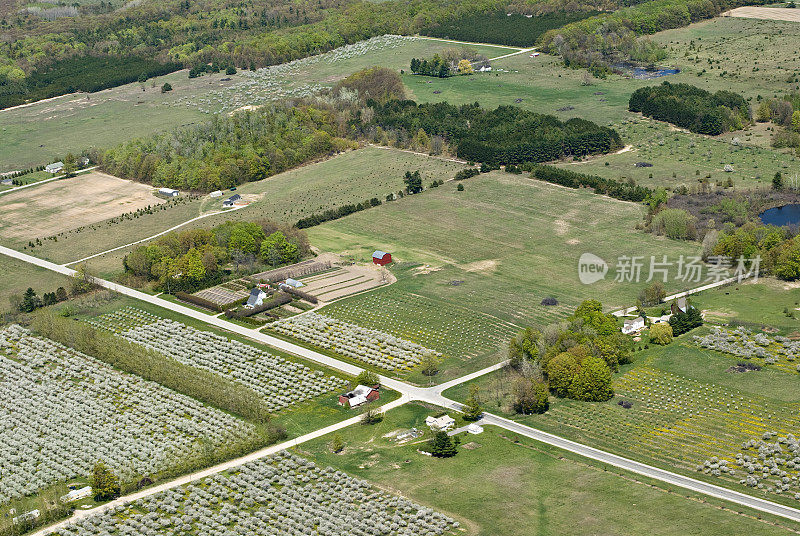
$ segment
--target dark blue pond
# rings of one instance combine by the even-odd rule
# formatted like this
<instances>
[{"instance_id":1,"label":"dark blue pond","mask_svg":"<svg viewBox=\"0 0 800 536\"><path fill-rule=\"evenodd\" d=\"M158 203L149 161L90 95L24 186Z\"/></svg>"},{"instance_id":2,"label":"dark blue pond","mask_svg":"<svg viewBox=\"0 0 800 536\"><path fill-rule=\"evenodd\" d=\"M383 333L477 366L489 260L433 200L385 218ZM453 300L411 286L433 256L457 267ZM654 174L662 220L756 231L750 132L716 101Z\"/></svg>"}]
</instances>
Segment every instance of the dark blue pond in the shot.
<instances>
[{"instance_id":1,"label":"dark blue pond","mask_svg":"<svg viewBox=\"0 0 800 536\"><path fill-rule=\"evenodd\" d=\"M759 217L764 224L780 226L797 226L800 222L800 204L790 204L766 210L759 215Z\"/></svg>"},{"instance_id":2,"label":"dark blue pond","mask_svg":"<svg viewBox=\"0 0 800 536\"><path fill-rule=\"evenodd\" d=\"M620 63L613 66L619 69L625 74L635 79L643 79L641 80L653 79L665 76L676 74L681 71L678 69L655 69L636 66L629 63Z\"/></svg>"}]
</instances>

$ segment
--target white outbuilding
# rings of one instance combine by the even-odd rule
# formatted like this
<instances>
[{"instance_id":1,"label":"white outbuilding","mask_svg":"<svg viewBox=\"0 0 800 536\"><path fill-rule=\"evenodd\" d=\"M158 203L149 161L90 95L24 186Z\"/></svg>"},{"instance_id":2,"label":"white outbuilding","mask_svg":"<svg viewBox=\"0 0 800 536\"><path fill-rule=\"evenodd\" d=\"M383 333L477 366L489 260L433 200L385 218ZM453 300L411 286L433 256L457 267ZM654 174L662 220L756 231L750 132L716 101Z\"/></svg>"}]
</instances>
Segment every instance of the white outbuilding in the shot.
<instances>
[{"instance_id":1,"label":"white outbuilding","mask_svg":"<svg viewBox=\"0 0 800 536\"><path fill-rule=\"evenodd\" d=\"M54 174L59 172L63 170L64 164L61 160L57 162L49 164L45 167L45 171L49 173Z\"/></svg>"},{"instance_id":2,"label":"white outbuilding","mask_svg":"<svg viewBox=\"0 0 800 536\"><path fill-rule=\"evenodd\" d=\"M181 193L177 190L169 188L160 188L158 191L159 194L168 197L176 197Z\"/></svg>"}]
</instances>

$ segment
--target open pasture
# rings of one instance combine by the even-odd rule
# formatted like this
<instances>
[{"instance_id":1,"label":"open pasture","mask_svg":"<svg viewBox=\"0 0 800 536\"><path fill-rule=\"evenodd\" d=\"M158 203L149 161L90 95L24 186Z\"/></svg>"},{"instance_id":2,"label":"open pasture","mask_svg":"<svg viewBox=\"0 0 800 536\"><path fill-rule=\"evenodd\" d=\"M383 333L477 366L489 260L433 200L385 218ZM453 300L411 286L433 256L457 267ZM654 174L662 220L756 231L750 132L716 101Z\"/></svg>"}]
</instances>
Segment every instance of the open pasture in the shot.
<instances>
[{"instance_id":1,"label":"open pasture","mask_svg":"<svg viewBox=\"0 0 800 536\"><path fill-rule=\"evenodd\" d=\"M306 165L264 180L238 186L237 193L255 198L247 207L198 220L180 229L209 228L227 221L251 221L263 218L293 225L302 217L346 204L358 203L376 197L383 200L387 194L402 190L405 170L420 170L426 186L435 179L448 179L465 166L460 163L388 148L367 147L340 154L330 159ZM108 232L82 232L63 237L56 243L48 241L33 250L33 254L60 262L72 261L154 235L197 216L221 210L222 199L206 197L199 200L191 200L165 210L143 215L136 219L107 225ZM112 277L122 271L122 258L131 250L124 248L88 261L89 267L106 276Z\"/></svg>"},{"instance_id":2,"label":"open pasture","mask_svg":"<svg viewBox=\"0 0 800 536\"><path fill-rule=\"evenodd\" d=\"M56 483L76 478L87 478L97 461L104 461L125 481L151 476L212 449L220 449L243 440L256 439L255 428L221 411L206 406L188 397L132 375L122 373L95 359L34 335L19 326L12 325L0 331L0 428L0 461L4 467L0 495L0 503L35 493Z\"/></svg>"},{"instance_id":3,"label":"open pasture","mask_svg":"<svg viewBox=\"0 0 800 536\"><path fill-rule=\"evenodd\" d=\"M583 299L598 298L610 309L632 305L645 282L617 284L612 281L619 255L666 255L671 258L696 253L698 245L657 238L633 229L642 216L642 206L532 180L523 175L494 172L463 181L466 190L458 193L452 183L309 229L312 245L366 262L374 249L388 250L399 263L392 268L399 281L388 287L336 302L320 312L364 327L381 330L459 359L461 366L478 367L488 355L496 355L520 326L551 323L565 316ZM610 269L607 279L589 286L581 284L577 275L578 257L589 251L608 261ZM539 304L545 297L556 297L560 305L553 307ZM671 281L667 286L679 291L679 285Z\"/></svg>"},{"instance_id":4,"label":"open pasture","mask_svg":"<svg viewBox=\"0 0 800 536\"><path fill-rule=\"evenodd\" d=\"M709 181L711 188L720 189L731 179L735 189L769 188L776 170L787 176L798 168L800 161L795 155L770 149L758 139L758 131L743 131L714 138L678 130L670 125L636 115L615 125L625 143L633 146L628 151L571 162L558 162L557 166L577 172L602 176L622 181L633 179L639 184L653 188L662 187L671 190L684 185L690 190L700 187L700 181ZM725 171L726 166L730 166L733 171Z\"/></svg>"},{"instance_id":5,"label":"open pasture","mask_svg":"<svg viewBox=\"0 0 800 536\"><path fill-rule=\"evenodd\" d=\"M582 536L589 534L625 536L701 534L719 536L749 532L760 535L788 534L786 528L756 520L754 514L745 510L740 516L731 509L720 509L721 502L704 497L702 502L697 497L630 474L589 462L565 452L489 426L479 435L462 434L457 456L445 460L422 455L416 450L432 436L424 423L425 416L436 414L439 409L411 403L387 412L384 422L371 426L353 426L339 432L345 446L341 454L330 451L331 434L298 447L297 451L323 465L330 465L368 480L385 489L400 490L411 500L427 505L458 520L465 534L472 536L529 536L533 534L547 536ZM413 427L424 432L417 441L397 442L394 436Z\"/></svg>"},{"instance_id":6,"label":"open pasture","mask_svg":"<svg viewBox=\"0 0 800 536\"><path fill-rule=\"evenodd\" d=\"M459 524L454 519L400 496L378 489L368 482L329 467L322 467L298 455L284 451L277 454L251 462L226 472L111 509L71 524L57 531L58 536L100 535L116 531L134 536L169 533L194 534L246 534L256 536L293 536L299 534L315 534L321 536L338 536L345 533L357 536L379 534L387 536L406 536L456 534Z\"/></svg>"},{"instance_id":7,"label":"open pasture","mask_svg":"<svg viewBox=\"0 0 800 536\"><path fill-rule=\"evenodd\" d=\"M22 295L28 287L33 288L40 297L45 292L53 292L60 286L68 288L70 282L69 278L45 269L0 254L0 271L3 275L0 279L0 314L11 309L9 298L13 295Z\"/></svg>"},{"instance_id":8,"label":"open pasture","mask_svg":"<svg viewBox=\"0 0 800 536\"><path fill-rule=\"evenodd\" d=\"M164 202L153 194L153 188L139 183L124 180L99 172L92 172L71 178L55 181L39 186L7 194L3 198L3 210L0 216L0 237L19 242L53 235L79 227L95 223L150 206Z\"/></svg>"}]
</instances>

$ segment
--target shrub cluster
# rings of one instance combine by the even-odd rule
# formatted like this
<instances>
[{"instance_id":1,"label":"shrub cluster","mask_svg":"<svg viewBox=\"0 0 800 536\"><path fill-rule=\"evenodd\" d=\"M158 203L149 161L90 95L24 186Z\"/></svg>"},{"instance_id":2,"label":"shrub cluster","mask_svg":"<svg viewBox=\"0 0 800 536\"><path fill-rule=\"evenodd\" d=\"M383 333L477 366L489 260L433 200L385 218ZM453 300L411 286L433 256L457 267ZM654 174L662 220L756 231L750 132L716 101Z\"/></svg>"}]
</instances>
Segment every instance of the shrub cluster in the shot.
<instances>
[{"instance_id":1,"label":"shrub cluster","mask_svg":"<svg viewBox=\"0 0 800 536\"><path fill-rule=\"evenodd\" d=\"M294 225L299 229L309 228L323 223L329 221L335 220L366 209L381 205L382 203L377 197L372 199L355 204L350 204L341 206L334 209L329 209L321 213L315 214L301 219Z\"/></svg>"},{"instance_id":2,"label":"shrub cluster","mask_svg":"<svg viewBox=\"0 0 800 536\"><path fill-rule=\"evenodd\" d=\"M606 195L622 200L642 202L652 193L651 189L634 183L622 182L593 175L588 175L546 165L532 165L531 177L540 180L573 188L587 187L593 189L595 193Z\"/></svg>"}]
</instances>

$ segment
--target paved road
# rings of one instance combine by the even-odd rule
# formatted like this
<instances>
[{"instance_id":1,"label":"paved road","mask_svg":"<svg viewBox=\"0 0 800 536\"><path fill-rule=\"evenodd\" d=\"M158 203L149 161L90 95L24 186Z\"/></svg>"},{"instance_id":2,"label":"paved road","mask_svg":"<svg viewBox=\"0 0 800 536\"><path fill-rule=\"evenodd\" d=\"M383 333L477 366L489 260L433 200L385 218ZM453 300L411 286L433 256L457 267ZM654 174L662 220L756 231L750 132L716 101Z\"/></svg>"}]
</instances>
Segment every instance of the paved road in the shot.
<instances>
[{"instance_id":1,"label":"paved road","mask_svg":"<svg viewBox=\"0 0 800 536\"><path fill-rule=\"evenodd\" d=\"M192 473L185 475L165 483L150 487L119 498L91 509L75 511L72 516L68 518L34 532L31 536L43 536L49 534L66 525L86 517L106 511L112 508L199 480L274 454L341 429L358 423L361 417L359 415L306 434L282 443L273 445L238 458ZM382 412L404 405L408 400L402 397L381 407Z\"/></svg>"},{"instance_id":2,"label":"paved road","mask_svg":"<svg viewBox=\"0 0 800 536\"><path fill-rule=\"evenodd\" d=\"M683 476L544 432L486 412L482 420L483 424L491 424L550 445L676 486L729 501L736 504L795 521L800 523L800 510ZM355 376L364 369L308 349L172 302L102 279L96 279L95 283L103 287L174 311L209 324L250 338L290 353ZM460 411L463 405L445 397L441 393L448 388L500 368L503 364L497 364L459 379L437 386L426 388L409 385L404 382L381 376L382 384L401 393L401 398L391 404L399 405L414 400L434 404L451 410ZM283 444L274 446L205 471L221 471L252 460L254 456L265 456L280 449L291 447L294 442L313 438L354 423L353 418ZM69 276L75 274L74 270L1 246L0 253ZM166 489L207 475L202 471L189 475L150 489ZM118 500L127 502L137 496L126 496Z\"/></svg>"}]
</instances>

